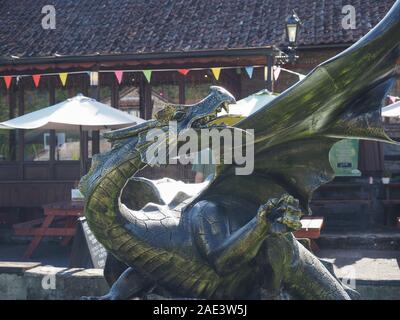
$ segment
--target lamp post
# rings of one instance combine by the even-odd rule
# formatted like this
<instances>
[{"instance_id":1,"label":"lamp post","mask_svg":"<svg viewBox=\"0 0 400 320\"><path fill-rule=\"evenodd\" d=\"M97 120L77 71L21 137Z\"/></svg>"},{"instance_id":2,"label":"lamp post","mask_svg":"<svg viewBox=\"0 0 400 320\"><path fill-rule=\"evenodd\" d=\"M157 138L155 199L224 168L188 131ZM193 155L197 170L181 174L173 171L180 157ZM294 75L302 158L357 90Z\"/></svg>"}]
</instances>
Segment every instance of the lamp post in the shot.
<instances>
[{"instance_id":1,"label":"lamp post","mask_svg":"<svg viewBox=\"0 0 400 320\"><path fill-rule=\"evenodd\" d=\"M288 46L282 49L282 50L285 54L286 55L280 57L284 64L285 63L293 63L299 58L296 54L296 46L298 38L299 31L301 26L301 21L297 15L295 11L293 11L293 14L289 16L286 20L286 37L289 44Z\"/></svg>"}]
</instances>

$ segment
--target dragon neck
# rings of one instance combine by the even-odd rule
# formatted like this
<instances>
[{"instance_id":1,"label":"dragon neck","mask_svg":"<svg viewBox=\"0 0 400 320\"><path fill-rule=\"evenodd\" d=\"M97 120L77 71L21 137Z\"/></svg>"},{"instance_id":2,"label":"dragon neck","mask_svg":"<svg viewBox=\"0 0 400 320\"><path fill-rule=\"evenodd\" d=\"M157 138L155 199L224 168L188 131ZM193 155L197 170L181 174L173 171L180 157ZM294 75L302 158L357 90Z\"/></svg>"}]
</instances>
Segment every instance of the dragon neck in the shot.
<instances>
[{"instance_id":1,"label":"dragon neck","mask_svg":"<svg viewBox=\"0 0 400 320\"><path fill-rule=\"evenodd\" d=\"M135 136L122 145L106 153L94 156L91 168L87 175L82 178L80 184L80 188L85 197L85 216L91 229L95 235L102 243L110 241L110 231L122 223L119 213L119 199L121 192L127 180L133 176L140 170L147 165L141 161L140 152L135 149L138 140Z\"/></svg>"}]
</instances>

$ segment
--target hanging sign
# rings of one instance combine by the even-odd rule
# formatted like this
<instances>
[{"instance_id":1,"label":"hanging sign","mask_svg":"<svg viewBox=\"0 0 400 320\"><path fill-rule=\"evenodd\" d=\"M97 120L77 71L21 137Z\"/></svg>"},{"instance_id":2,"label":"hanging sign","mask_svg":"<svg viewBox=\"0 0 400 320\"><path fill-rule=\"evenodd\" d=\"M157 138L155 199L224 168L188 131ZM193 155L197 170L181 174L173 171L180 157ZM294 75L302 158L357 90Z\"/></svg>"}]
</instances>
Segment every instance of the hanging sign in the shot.
<instances>
[{"instance_id":1,"label":"hanging sign","mask_svg":"<svg viewBox=\"0 0 400 320\"><path fill-rule=\"evenodd\" d=\"M343 139L334 144L329 153L329 160L332 167L334 171L336 176L361 176L361 173L358 169L359 151L359 140L355 139Z\"/></svg>"}]
</instances>

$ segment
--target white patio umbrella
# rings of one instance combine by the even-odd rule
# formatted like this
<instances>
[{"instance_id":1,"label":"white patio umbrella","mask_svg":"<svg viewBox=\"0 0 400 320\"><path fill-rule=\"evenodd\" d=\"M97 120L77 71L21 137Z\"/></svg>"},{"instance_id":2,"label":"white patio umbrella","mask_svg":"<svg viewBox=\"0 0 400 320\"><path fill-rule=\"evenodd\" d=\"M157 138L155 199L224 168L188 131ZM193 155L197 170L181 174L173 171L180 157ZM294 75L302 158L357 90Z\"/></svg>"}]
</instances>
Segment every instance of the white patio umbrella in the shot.
<instances>
[{"instance_id":1,"label":"white patio umbrella","mask_svg":"<svg viewBox=\"0 0 400 320\"><path fill-rule=\"evenodd\" d=\"M240 100L235 104L229 105L229 115L237 116L246 117L255 112L267 104L271 101L277 97L270 92L268 90L264 89L245 98ZM227 114L225 110L223 110L217 115L222 116Z\"/></svg>"},{"instance_id":2,"label":"white patio umbrella","mask_svg":"<svg viewBox=\"0 0 400 320\"><path fill-rule=\"evenodd\" d=\"M382 108L382 116L385 117L400 117L400 101L398 102L397 102Z\"/></svg>"},{"instance_id":3,"label":"white patio umbrella","mask_svg":"<svg viewBox=\"0 0 400 320\"><path fill-rule=\"evenodd\" d=\"M264 89L245 98L240 100L235 104L229 105L229 115L224 109L218 113L218 117L217 124L222 122L228 125L233 125L243 119L254 113L266 105L278 96Z\"/></svg>"},{"instance_id":4,"label":"white patio umbrella","mask_svg":"<svg viewBox=\"0 0 400 320\"><path fill-rule=\"evenodd\" d=\"M94 99L78 94L79 95L49 107L38 110L10 120L0 123L1 128L8 129L39 129L84 130L95 130L120 128L139 123L146 121L99 102Z\"/></svg>"},{"instance_id":5,"label":"white patio umbrella","mask_svg":"<svg viewBox=\"0 0 400 320\"><path fill-rule=\"evenodd\" d=\"M82 134L83 130L95 130L120 128L144 122L144 120L99 102L94 99L79 94L76 96L51 106L24 115L4 122L0 122L0 129L30 129L79 130L82 138ZM81 158L81 172L84 171L83 149L81 144L80 152Z\"/></svg>"}]
</instances>

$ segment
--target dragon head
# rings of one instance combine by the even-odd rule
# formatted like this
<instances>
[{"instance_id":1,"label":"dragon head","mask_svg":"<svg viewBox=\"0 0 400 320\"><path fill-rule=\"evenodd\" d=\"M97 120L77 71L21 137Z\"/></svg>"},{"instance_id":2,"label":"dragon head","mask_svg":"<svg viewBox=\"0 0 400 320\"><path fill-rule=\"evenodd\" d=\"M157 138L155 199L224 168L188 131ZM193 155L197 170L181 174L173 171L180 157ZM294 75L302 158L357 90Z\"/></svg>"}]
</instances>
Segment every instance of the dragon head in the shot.
<instances>
[{"instance_id":1,"label":"dragon head","mask_svg":"<svg viewBox=\"0 0 400 320\"><path fill-rule=\"evenodd\" d=\"M220 125L222 122L217 115L224 108L228 113L228 105L236 102L235 97L222 87L215 86L211 86L209 94L204 99L197 103L192 105L168 105L163 109L157 113L155 119L130 127L112 131L103 134L103 137L113 142L113 148L112 152L115 154L117 149L129 144L134 144L136 150L140 152L144 162L145 160L144 153L153 142L148 139L155 128L159 134L160 130L163 132L163 138L157 142L162 144L162 141L168 141L172 138L169 136L170 122L176 121L177 133L191 128L200 129ZM97 156L98 160L101 157Z\"/></svg>"},{"instance_id":2,"label":"dragon head","mask_svg":"<svg viewBox=\"0 0 400 320\"><path fill-rule=\"evenodd\" d=\"M208 126L206 125L212 122L215 123L218 113L224 108L228 113L228 105L231 104L236 103L236 101L232 94L223 88L216 86L211 86L209 95L199 102L192 105L168 105L156 114L156 118L160 125L167 125L171 121L177 121L178 131L190 128L203 128Z\"/></svg>"}]
</instances>

